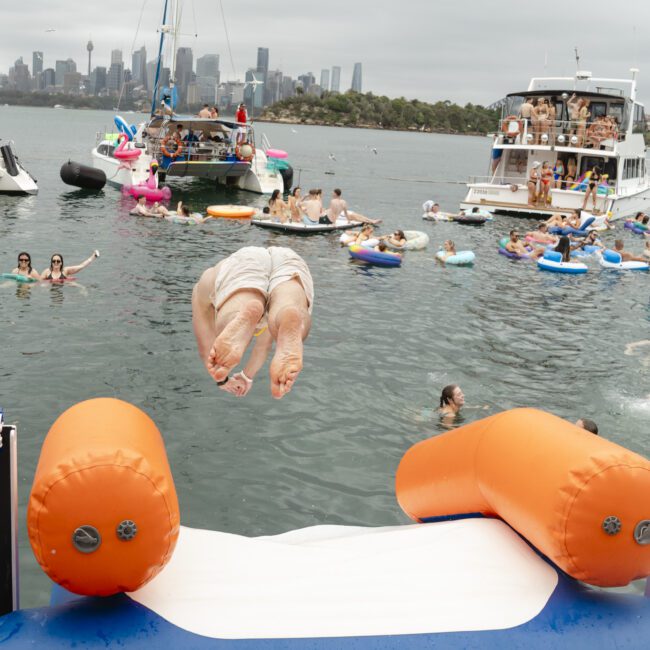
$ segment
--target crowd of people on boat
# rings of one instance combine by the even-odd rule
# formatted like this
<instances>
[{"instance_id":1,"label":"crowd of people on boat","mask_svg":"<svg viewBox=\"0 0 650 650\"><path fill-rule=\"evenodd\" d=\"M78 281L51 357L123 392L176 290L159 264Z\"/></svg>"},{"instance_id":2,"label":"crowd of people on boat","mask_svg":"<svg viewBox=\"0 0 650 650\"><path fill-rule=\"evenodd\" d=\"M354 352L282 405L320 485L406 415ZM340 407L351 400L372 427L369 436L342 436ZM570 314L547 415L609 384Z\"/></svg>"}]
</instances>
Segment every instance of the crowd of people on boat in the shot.
<instances>
[{"instance_id":1,"label":"crowd of people on boat","mask_svg":"<svg viewBox=\"0 0 650 650\"><path fill-rule=\"evenodd\" d=\"M569 120L558 119L558 106L556 98L550 97L540 97L536 98L526 97L520 107L518 118L522 121L521 128L515 132L523 131L525 127L528 134L532 136L531 144L555 144L557 135L562 134L570 136L575 135L575 140L570 137L567 144L585 148L592 148L599 149L604 141L618 139L619 131L619 124L617 118L612 115L599 114L592 117L590 110L590 100L584 97L578 98L574 92L566 101ZM507 134L509 127L507 123L505 129Z\"/></svg>"},{"instance_id":2,"label":"crowd of people on boat","mask_svg":"<svg viewBox=\"0 0 650 650\"><path fill-rule=\"evenodd\" d=\"M338 188L333 189L329 205L325 210L323 202L323 191L319 188L310 189L307 195L303 195L300 187L296 186L290 192L286 203L279 190L274 190L268 202L268 209L263 211L273 220L283 224L288 223L301 223L307 225L331 225L354 221L363 223L378 224L381 220L371 219L355 212L349 212L347 203L342 197L342 190Z\"/></svg>"}]
</instances>

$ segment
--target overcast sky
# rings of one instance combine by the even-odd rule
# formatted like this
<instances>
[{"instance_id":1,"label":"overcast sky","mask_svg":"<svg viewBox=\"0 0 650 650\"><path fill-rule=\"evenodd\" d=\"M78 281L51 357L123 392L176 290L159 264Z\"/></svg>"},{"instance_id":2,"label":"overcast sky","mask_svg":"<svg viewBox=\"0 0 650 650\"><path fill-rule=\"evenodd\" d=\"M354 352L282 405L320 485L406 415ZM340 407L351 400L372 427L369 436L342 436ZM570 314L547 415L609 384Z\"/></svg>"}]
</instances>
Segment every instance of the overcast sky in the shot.
<instances>
[{"instance_id":1,"label":"overcast sky","mask_svg":"<svg viewBox=\"0 0 650 650\"><path fill-rule=\"evenodd\" d=\"M395 97L489 104L509 92L524 89L532 75L572 75L575 70L574 46L578 47L582 69L591 70L596 77L629 77L629 67L640 67L639 98L647 104L650 99L650 48L647 37L650 20L649 0L592 1L580 3L498 0L407 0L402 1L332 0L316 2L289 0L184 0L180 45L193 47L195 58L206 53L220 54L221 79L243 78L246 68L255 66L258 46L270 48L270 67L295 77L310 70L319 82L321 69L342 66L341 89L349 89L354 62L363 62L363 90ZM43 50L45 67L53 67L56 59L74 58L81 73L87 70L86 44L90 36L94 44L93 65L109 66L111 49L123 49L126 67L131 65L131 52L145 44L149 60L155 57L164 0L113 0L107 3L94 0L29 0L22 2L2 1L0 52L0 71L5 73L20 55L32 70L32 50ZM224 11L231 44L234 69L228 51L220 5Z\"/></svg>"}]
</instances>

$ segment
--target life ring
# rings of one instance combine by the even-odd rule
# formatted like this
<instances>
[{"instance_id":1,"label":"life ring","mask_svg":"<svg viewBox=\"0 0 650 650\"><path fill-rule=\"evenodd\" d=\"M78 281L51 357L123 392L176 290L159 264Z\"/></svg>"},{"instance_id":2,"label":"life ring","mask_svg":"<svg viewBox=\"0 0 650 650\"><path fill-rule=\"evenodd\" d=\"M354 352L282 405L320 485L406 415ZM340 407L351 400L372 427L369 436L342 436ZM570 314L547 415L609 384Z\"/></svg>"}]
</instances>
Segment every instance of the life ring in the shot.
<instances>
[{"instance_id":1,"label":"life ring","mask_svg":"<svg viewBox=\"0 0 650 650\"><path fill-rule=\"evenodd\" d=\"M255 148L253 144L248 142L245 142L240 145L237 145L235 149L235 154L238 160L248 162L252 161L255 155ZM242 155L241 150L244 146L248 146L251 150L250 154L246 156Z\"/></svg>"},{"instance_id":2,"label":"life ring","mask_svg":"<svg viewBox=\"0 0 650 650\"><path fill-rule=\"evenodd\" d=\"M161 151L163 155L169 158L175 159L182 153L183 149L183 142L168 135L162 140L161 147ZM171 153L166 146L170 139L176 144L176 149Z\"/></svg>"},{"instance_id":3,"label":"life ring","mask_svg":"<svg viewBox=\"0 0 650 650\"><path fill-rule=\"evenodd\" d=\"M436 258L445 263L451 265L464 266L473 264L475 259L475 255L473 251L459 251L454 255L450 256L445 259L445 252L441 250L436 253Z\"/></svg>"},{"instance_id":4,"label":"life ring","mask_svg":"<svg viewBox=\"0 0 650 650\"><path fill-rule=\"evenodd\" d=\"M514 115L510 115L505 117L502 121L502 132L506 135L514 137L522 133L523 129L523 121ZM517 127L516 131L511 128L514 121Z\"/></svg>"}]
</instances>

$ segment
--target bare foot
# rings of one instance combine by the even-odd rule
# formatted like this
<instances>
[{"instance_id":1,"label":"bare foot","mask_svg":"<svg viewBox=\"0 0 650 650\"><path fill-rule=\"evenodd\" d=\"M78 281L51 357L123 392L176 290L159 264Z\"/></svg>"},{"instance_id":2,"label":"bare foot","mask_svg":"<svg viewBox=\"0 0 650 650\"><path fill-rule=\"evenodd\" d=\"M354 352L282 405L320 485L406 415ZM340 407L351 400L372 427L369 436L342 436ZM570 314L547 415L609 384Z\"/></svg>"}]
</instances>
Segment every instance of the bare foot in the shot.
<instances>
[{"instance_id":1,"label":"bare foot","mask_svg":"<svg viewBox=\"0 0 650 650\"><path fill-rule=\"evenodd\" d=\"M276 351L270 366L271 392L274 398L279 399L289 392L302 368L303 344L303 318L299 310L294 307L287 307L282 311L276 344Z\"/></svg>"},{"instance_id":2,"label":"bare foot","mask_svg":"<svg viewBox=\"0 0 650 650\"><path fill-rule=\"evenodd\" d=\"M227 325L215 340L208 356L208 371L216 381L221 381L227 377L230 370L239 363L252 337L256 327L264 312L264 307L259 301L252 301L243 307Z\"/></svg>"}]
</instances>

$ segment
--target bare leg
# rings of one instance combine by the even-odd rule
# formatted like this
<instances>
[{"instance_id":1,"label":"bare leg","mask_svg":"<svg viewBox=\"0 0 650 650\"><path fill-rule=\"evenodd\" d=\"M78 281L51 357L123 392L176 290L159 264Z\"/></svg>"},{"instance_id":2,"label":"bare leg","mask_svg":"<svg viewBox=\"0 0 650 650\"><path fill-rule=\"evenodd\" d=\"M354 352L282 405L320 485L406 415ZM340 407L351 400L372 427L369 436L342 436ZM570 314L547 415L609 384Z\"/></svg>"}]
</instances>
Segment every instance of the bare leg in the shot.
<instances>
[{"instance_id":1,"label":"bare leg","mask_svg":"<svg viewBox=\"0 0 650 650\"><path fill-rule=\"evenodd\" d=\"M303 342L308 335L311 324L311 318L308 311L307 299L302 285L298 279L294 278L277 286L271 294L270 299L268 319L271 334L276 341L276 350L270 366L271 391L274 398L279 399L289 392L302 368L303 350Z\"/></svg>"},{"instance_id":2,"label":"bare leg","mask_svg":"<svg viewBox=\"0 0 650 650\"><path fill-rule=\"evenodd\" d=\"M265 310L265 297L259 292L252 289L247 289L236 292L218 309L215 325L216 337L208 354L207 368L212 377L217 381L223 381L228 375L229 371L239 363Z\"/></svg>"}]
</instances>

